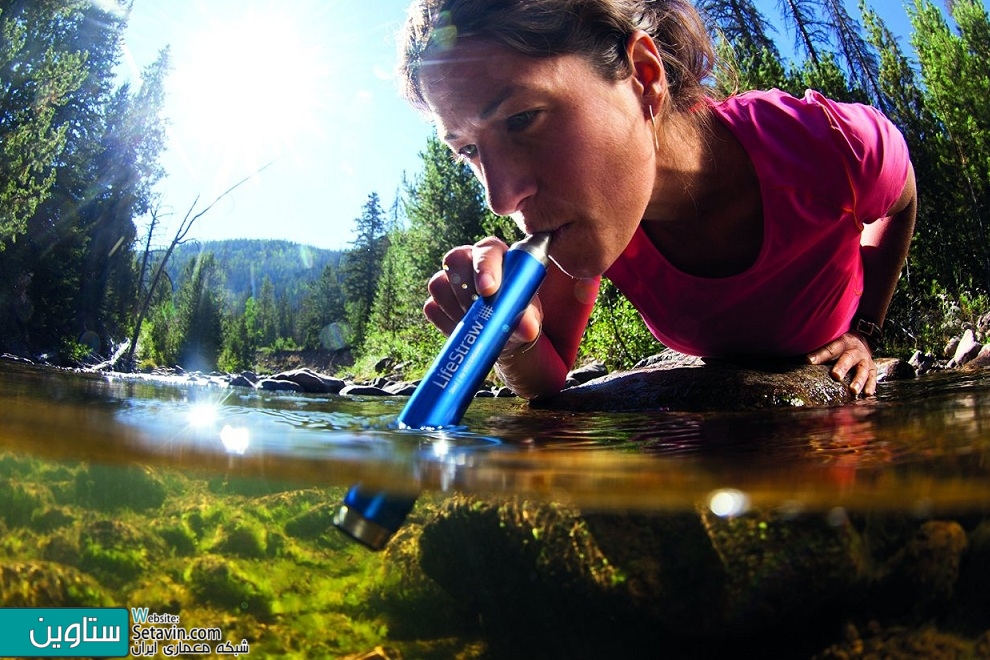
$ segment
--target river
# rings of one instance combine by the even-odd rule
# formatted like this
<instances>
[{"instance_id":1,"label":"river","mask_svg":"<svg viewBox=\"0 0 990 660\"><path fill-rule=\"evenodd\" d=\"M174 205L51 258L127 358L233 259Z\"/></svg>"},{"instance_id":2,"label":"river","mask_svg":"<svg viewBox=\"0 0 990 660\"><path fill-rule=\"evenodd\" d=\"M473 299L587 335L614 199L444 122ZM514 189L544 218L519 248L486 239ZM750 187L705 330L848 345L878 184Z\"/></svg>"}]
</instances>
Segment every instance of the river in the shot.
<instances>
[{"instance_id":1,"label":"river","mask_svg":"<svg viewBox=\"0 0 990 660\"><path fill-rule=\"evenodd\" d=\"M849 651L911 637L923 658L948 638L964 653L990 652L990 607L963 584L990 584L986 569L972 568L977 558L990 560L990 372L946 372L880 386L877 397L842 406L738 413L565 413L534 409L514 398L475 399L457 432L396 431L393 424L406 399L277 393L106 373L79 373L0 360L0 505L4 607L118 607L174 616L172 627L219 630L224 639L257 656L357 657L378 647L379 657L565 657L666 648L666 657L724 657L726 647L757 658L771 639L783 657L857 657ZM330 522L347 488L354 483L419 497L419 503L385 552L374 553L341 534ZM842 569L826 588L808 577L767 578L736 574L775 548L801 548L810 557L822 534L843 537L842 560L790 562L810 573ZM568 623L518 603L543 599L602 620L605 602L625 612L622 638L589 635L587 622ZM706 544L677 569L643 568L644 556L670 558L660 530L678 520L677 534ZM132 621L131 654L165 657L194 650L134 639L140 625ZM767 545L737 549L723 540L745 522ZM615 538L630 520L657 537L618 549ZM541 549L519 584L504 570L536 543ZM575 554L597 558L587 566L566 564L579 536L590 550ZM790 640L795 607L804 619L822 621ZM491 571L461 560L477 551L503 567ZM938 566L959 564L949 577L923 567L926 552ZM550 576L560 583L549 591L527 586ZM570 546L547 541L566 527ZM493 584L514 585L512 594L499 594ZM525 540L497 530L524 530ZM915 603L901 611L890 599ZM210 654L225 654L213 639ZM754 612L739 613L744 598ZM712 567L725 574L711 582Z\"/></svg>"}]
</instances>

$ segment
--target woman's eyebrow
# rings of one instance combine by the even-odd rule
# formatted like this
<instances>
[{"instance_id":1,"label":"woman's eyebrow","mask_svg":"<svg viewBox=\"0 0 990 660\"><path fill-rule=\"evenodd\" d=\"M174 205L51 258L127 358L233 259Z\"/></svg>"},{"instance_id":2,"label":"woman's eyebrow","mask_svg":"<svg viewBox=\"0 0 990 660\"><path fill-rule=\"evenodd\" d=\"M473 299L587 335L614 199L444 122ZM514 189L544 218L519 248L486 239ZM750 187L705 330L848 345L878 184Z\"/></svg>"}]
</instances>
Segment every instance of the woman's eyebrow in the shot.
<instances>
[{"instance_id":1,"label":"woman's eyebrow","mask_svg":"<svg viewBox=\"0 0 990 660\"><path fill-rule=\"evenodd\" d=\"M500 90L491 102L482 109L479 114L479 118L483 120L489 119L505 101L512 97L518 91L518 85L510 84ZM443 138L444 141L452 141L458 138L457 132L446 132Z\"/></svg>"}]
</instances>

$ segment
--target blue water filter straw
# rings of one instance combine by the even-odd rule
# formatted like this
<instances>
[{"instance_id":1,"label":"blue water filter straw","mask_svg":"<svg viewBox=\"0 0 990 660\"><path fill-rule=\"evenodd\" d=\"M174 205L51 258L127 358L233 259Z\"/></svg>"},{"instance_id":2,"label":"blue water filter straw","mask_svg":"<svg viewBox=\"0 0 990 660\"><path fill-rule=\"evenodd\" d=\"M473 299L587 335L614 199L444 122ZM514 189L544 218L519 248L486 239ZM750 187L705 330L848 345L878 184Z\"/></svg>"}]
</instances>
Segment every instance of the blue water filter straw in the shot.
<instances>
[{"instance_id":1,"label":"blue water filter straw","mask_svg":"<svg viewBox=\"0 0 990 660\"><path fill-rule=\"evenodd\" d=\"M497 292L491 296L476 299L452 333L399 416L398 427L403 429L436 430L457 426L472 399L491 370L518 322L546 276L550 233L533 234L512 245L504 255L502 284ZM417 498L364 488L359 483L349 490L333 522L338 528L373 550L381 550L398 529Z\"/></svg>"}]
</instances>

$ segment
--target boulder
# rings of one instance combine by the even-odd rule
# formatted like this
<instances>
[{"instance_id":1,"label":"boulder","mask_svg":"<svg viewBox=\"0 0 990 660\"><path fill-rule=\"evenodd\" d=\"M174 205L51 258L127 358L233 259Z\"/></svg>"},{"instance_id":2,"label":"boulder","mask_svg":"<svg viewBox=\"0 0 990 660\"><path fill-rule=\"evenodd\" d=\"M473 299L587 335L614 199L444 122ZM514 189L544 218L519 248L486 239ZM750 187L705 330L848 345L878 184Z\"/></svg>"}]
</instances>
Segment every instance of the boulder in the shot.
<instances>
[{"instance_id":1,"label":"boulder","mask_svg":"<svg viewBox=\"0 0 990 660\"><path fill-rule=\"evenodd\" d=\"M750 364L717 360L681 361L670 359L627 371L618 371L565 390L550 400L533 402L535 406L559 410L615 412L641 410L727 411L777 407L830 406L849 402L854 398L846 384L834 380L829 374L830 366L791 362Z\"/></svg>"},{"instance_id":2,"label":"boulder","mask_svg":"<svg viewBox=\"0 0 990 660\"><path fill-rule=\"evenodd\" d=\"M301 368L275 374L272 378L281 381L288 381L297 384L302 392L311 393L338 393L347 384L341 379L335 378L320 374L308 368Z\"/></svg>"}]
</instances>

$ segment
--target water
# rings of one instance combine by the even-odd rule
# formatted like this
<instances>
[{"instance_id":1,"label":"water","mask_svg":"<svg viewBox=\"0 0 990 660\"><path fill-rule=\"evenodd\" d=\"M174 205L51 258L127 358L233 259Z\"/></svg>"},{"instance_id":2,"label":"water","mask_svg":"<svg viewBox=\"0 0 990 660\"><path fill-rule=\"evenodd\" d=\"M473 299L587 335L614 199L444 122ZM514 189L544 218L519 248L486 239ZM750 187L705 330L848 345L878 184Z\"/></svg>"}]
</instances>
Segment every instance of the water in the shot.
<instances>
[{"instance_id":1,"label":"water","mask_svg":"<svg viewBox=\"0 0 990 660\"><path fill-rule=\"evenodd\" d=\"M875 646L921 649L904 657L930 657L934 648L958 649L957 658L990 655L990 603L972 585L990 586L982 558L990 561L990 374L953 372L882 386L877 398L836 408L724 414L675 413L575 414L531 409L519 399L477 399L457 433L395 431L394 422L406 399L272 393L100 374L71 373L0 361L0 606L121 606L177 615L180 628L211 627L233 643L247 642L253 656L346 657L381 647L379 658L596 657L661 648L666 657L724 657L727 648L751 657L852 657ZM371 553L334 530L329 522L348 485L357 482L421 496L407 524L384 553ZM163 658L177 650L164 641L131 649Z\"/></svg>"}]
</instances>

